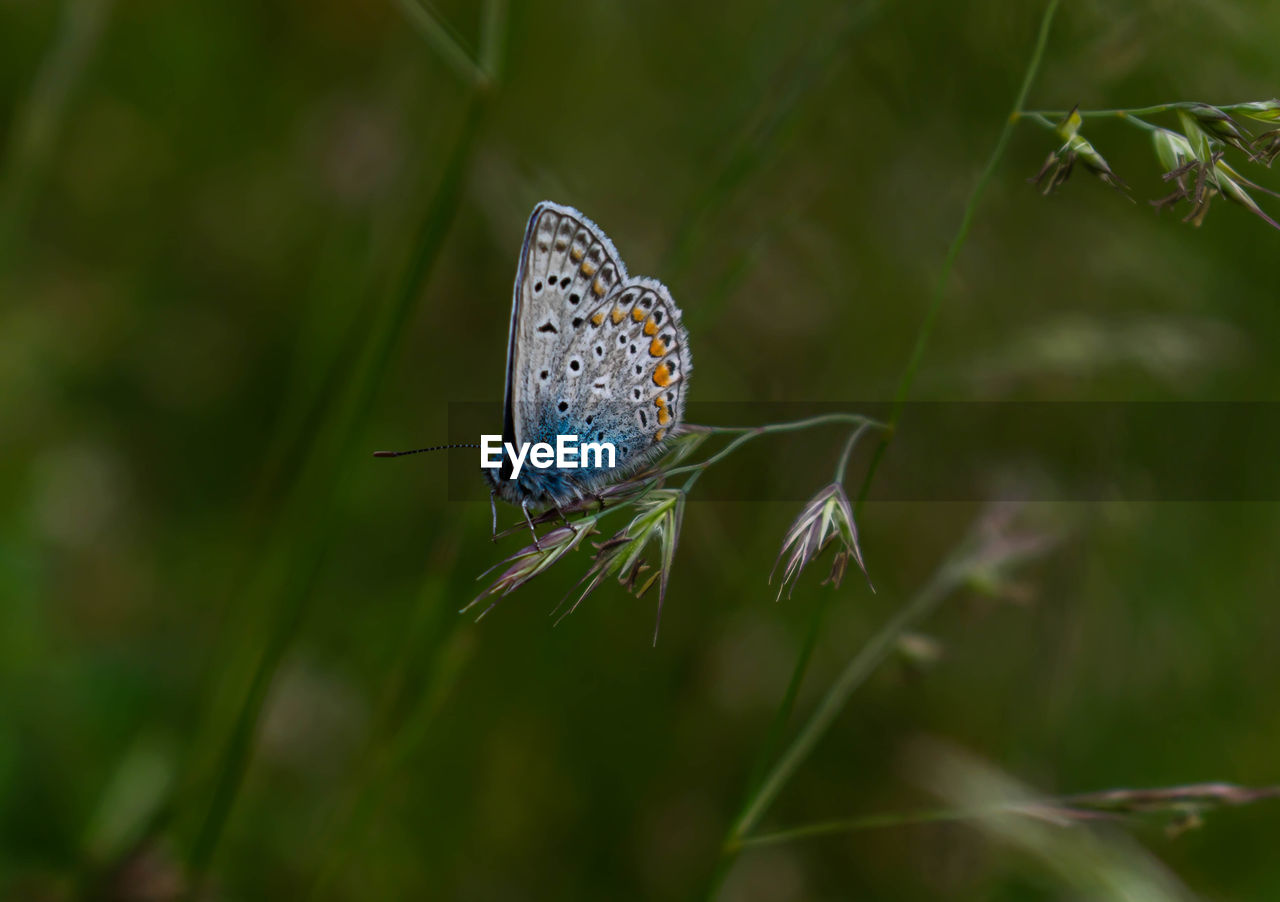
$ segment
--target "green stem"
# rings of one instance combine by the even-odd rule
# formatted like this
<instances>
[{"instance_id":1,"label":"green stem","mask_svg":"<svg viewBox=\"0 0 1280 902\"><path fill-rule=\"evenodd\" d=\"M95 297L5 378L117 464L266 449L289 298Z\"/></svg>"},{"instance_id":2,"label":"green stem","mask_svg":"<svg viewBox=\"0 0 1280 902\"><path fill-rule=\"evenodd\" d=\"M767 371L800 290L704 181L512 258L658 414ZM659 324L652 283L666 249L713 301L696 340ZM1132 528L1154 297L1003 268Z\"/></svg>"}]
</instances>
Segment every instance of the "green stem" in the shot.
<instances>
[{"instance_id":1,"label":"green stem","mask_svg":"<svg viewBox=\"0 0 1280 902\"><path fill-rule=\"evenodd\" d=\"M962 569L949 560L935 575L849 662L756 791L731 829L725 849L734 849L755 826L799 766L826 732L853 693L890 654L901 635L930 613L957 586Z\"/></svg>"},{"instance_id":2,"label":"green stem","mask_svg":"<svg viewBox=\"0 0 1280 902\"><path fill-rule=\"evenodd\" d=\"M867 830L973 819L1003 813L1017 813L1025 810L1026 806L1005 805L979 810L941 809L871 815L853 818L831 820L745 837L738 841L737 848L778 844L798 840Z\"/></svg>"},{"instance_id":3,"label":"green stem","mask_svg":"<svg viewBox=\"0 0 1280 902\"><path fill-rule=\"evenodd\" d=\"M1241 103L1220 105L1203 103L1195 101L1180 101L1135 108L1121 108L1090 110L1074 110L1076 114L1085 119L1094 118L1116 118L1121 119L1159 114L1181 110L1211 107L1227 112L1234 111L1253 106L1248 103ZM1067 110L1032 110L1018 112L1022 116L1039 116L1048 119L1063 119L1073 111Z\"/></svg>"},{"instance_id":4,"label":"green stem","mask_svg":"<svg viewBox=\"0 0 1280 902\"><path fill-rule=\"evenodd\" d=\"M1154 115L1197 105L1190 102L1158 104L1146 107L1125 109L1075 110L1076 115L1084 119L1097 118L1115 118L1122 119L1131 116L1139 116ZM1030 111L1020 111L1017 115L1026 116L1039 116L1048 119L1056 119L1060 120L1071 114L1072 110L1034 110Z\"/></svg>"},{"instance_id":5,"label":"green stem","mask_svg":"<svg viewBox=\"0 0 1280 902\"><path fill-rule=\"evenodd\" d=\"M1049 114L1034 111L1030 112L1023 111L1016 115L1020 118L1026 118L1041 126L1054 131L1058 129L1058 122L1053 121ZM1147 131L1160 131L1164 129L1138 117L1131 110L1128 115L1122 117L1125 122ZM1090 118L1086 113L1082 111L1081 118Z\"/></svg>"},{"instance_id":6,"label":"green stem","mask_svg":"<svg viewBox=\"0 0 1280 902\"><path fill-rule=\"evenodd\" d=\"M858 426L849 437L843 449L837 464L834 476L834 482L842 484L845 480L847 468L853 451L857 443L870 424L865 423Z\"/></svg>"},{"instance_id":7,"label":"green stem","mask_svg":"<svg viewBox=\"0 0 1280 902\"><path fill-rule=\"evenodd\" d=\"M752 427L697 426L693 428L713 434L738 434L736 438L714 455L700 462L670 469L663 474L667 477L687 473L693 474L684 487L685 492L689 489L705 469L726 458L743 445L758 437L765 435L799 431L821 425L833 423L847 423L856 425L855 437L867 428L884 428L882 424L865 416L849 413L832 413L789 422Z\"/></svg>"},{"instance_id":8,"label":"green stem","mask_svg":"<svg viewBox=\"0 0 1280 902\"><path fill-rule=\"evenodd\" d=\"M877 426L882 425L864 415L848 413L833 413L820 415L799 420L780 423L741 427L731 426L691 426L685 428L716 434L761 434L797 431L829 423L849 423L857 425L867 424Z\"/></svg>"},{"instance_id":9,"label":"green stem","mask_svg":"<svg viewBox=\"0 0 1280 902\"><path fill-rule=\"evenodd\" d=\"M1033 51L1011 109L989 157L971 192L963 212L960 224L952 240L933 288L924 319L917 334L916 340L892 402L886 433L882 436L866 472L855 506L855 511L860 511L865 501L875 474L892 437L915 379L937 319L958 256L966 241L980 201L1002 158L1030 89L1041 63L1059 0L1049 0L1044 11Z\"/></svg>"},{"instance_id":10,"label":"green stem","mask_svg":"<svg viewBox=\"0 0 1280 902\"><path fill-rule=\"evenodd\" d=\"M809 622L798 660L798 665L793 670L781 703L775 712L748 784L753 792L762 785L767 774L768 761L778 745L792 713L808 663L816 647L830 594L823 594L819 598ZM717 873L716 885L732 861L732 855L724 855L721 862L721 871ZM744 807L738 814L738 820L745 816L745 800ZM730 850L726 839L726 852Z\"/></svg>"},{"instance_id":11,"label":"green stem","mask_svg":"<svg viewBox=\"0 0 1280 902\"><path fill-rule=\"evenodd\" d=\"M1132 819L1148 816L1178 817L1191 812L1204 812L1218 807L1247 805L1280 798L1280 786L1244 787L1232 784L1215 783L1182 785L1149 789L1113 789L962 808L894 812L823 821L742 838L740 847L776 844L790 841L865 830L985 818L1007 814L1087 821L1101 818Z\"/></svg>"},{"instance_id":12,"label":"green stem","mask_svg":"<svg viewBox=\"0 0 1280 902\"><path fill-rule=\"evenodd\" d=\"M938 579L944 574L950 577L950 568L945 565L938 576L855 656L798 735L758 788L748 796L722 847L722 853L711 881L709 896L713 899L739 850L744 836L753 828L802 761L825 732L850 695L886 654L903 630L933 609L946 593ZM981 197L998 166L1041 63L1059 0L1049 0L1044 11L1034 48L1011 109L990 156L971 193L933 289L926 313L909 359L896 390L888 422L870 462L857 499L855 511L862 510L874 476L896 428L929 339L958 255L966 240ZM789 684L800 685L811 657L807 650L799 656ZM814 622L820 617L820 611L815 611Z\"/></svg>"}]
</instances>

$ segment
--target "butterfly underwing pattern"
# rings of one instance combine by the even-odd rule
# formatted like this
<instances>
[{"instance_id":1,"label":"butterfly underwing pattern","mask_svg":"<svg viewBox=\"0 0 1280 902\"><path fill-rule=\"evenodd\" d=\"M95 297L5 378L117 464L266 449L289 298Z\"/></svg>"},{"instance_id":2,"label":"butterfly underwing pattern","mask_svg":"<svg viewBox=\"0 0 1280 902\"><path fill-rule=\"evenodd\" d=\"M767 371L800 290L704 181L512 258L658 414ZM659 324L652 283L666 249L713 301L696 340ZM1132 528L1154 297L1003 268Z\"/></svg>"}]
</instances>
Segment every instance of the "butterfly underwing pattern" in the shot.
<instances>
[{"instance_id":1,"label":"butterfly underwing pattern","mask_svg":"<svg viewBox=\"0 0 1280 902\"><path fill-rule=\"evenodd\" d=\"M615 450L615 467L563 469L523 467L515 480L506 454L501 468L483 470L495 496L524 509L562 507L593 494L655 458L664 450L663 443L681 423L691 363L687 333L681 323L681 314L665 285L651 278L630 277L614 246L601 229L574 208L545 201L535 206L526 228L514 286L506 369L503 440L512 444L545 442L554 445L559 435L575 435L582 441L611 442Z\"/></svg>"}]
</instances>

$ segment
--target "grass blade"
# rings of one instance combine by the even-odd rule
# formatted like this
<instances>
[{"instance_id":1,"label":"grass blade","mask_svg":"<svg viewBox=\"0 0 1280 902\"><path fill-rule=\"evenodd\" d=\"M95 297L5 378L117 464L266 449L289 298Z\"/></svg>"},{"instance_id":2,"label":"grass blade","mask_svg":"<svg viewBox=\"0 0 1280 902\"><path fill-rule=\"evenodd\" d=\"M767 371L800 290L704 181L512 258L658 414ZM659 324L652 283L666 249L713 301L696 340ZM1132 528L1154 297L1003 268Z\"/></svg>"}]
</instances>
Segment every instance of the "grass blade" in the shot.
<instances>
[{"instance_id":1,"label":"grass blade","mask_svg":"<svg viewBox=\"0 0 1280 902\"><path fill-rule=\"evenodd\" d=\"M449 68L466 84L473 88L480 89L486 88L491 82L489 73L476 62L467 50L457 32L423 0L396 0L406 19L427 42Z\"/></svg>"},{"instance_id":2,"label":"grass blade","mask_svg":"<svg viewBox=\"0 0 1280 902\"><path fill-rule=\"evenodd\" d=\"M437 190L425 213L413 256L390 303L385 305L369 336L365 350L348 383L348 391L305 464L282 520L289 543L283 550L280 562L266 561L263 577L256 588L265 603L273 603L277 609L269 638L258 656L234 723L217 764L211 799L188 856L189 869L196 882L208 870L246 772L266 692L279 664L307 610L311 592L332 534L328 509L341 490L343 461L349 458L373 396L392 359L397 342L441 251L456 211L484 111L482 100L472 101Z\"/></svg>"},{"instance_id":3,"label":"grass blade","mask_svg":"<svg viewBox=\"0 0 1280 902\"><path fill-rule=\"evenodd\" d=\"M66 117L71 97L104 30L111 6L110 0L67 0L57 35L33 82L29 96L19 110L4 157L3 174L0 178L0 273L5 272L15 256L32 205L42 185Z\"/></svg>"}]
</instances>

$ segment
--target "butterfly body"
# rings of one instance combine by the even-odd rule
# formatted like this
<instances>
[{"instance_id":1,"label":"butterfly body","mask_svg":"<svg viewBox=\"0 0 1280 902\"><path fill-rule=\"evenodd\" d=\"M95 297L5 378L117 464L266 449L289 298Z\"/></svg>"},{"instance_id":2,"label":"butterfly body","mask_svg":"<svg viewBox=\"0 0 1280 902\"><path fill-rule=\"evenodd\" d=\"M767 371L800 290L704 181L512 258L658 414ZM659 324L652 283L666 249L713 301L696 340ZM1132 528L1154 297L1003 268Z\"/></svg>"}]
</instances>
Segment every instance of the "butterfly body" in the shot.
<instances>
[{"instance_id":1,"label":"butterfly body","mask_svg":"<svg viewBox=\"0 0 1280 902\"><path fill-rule=\"evenodd\" d=\"M610 443L614 449L614 465L539 468L524 466L512 480L513 462L505 452L501 468L483 470L496 497L523 508L559 508L592 495L661 454L664 441L681 422L691 361L681 315L665 285L653 279L630 277L612 243L598 227L574 208L543 201L535 207L526 229L514 286L506 371L503 440L513 446L543 442L555 446L559 436L577 436L578 442Z\"/></svg>"}]
</instances>

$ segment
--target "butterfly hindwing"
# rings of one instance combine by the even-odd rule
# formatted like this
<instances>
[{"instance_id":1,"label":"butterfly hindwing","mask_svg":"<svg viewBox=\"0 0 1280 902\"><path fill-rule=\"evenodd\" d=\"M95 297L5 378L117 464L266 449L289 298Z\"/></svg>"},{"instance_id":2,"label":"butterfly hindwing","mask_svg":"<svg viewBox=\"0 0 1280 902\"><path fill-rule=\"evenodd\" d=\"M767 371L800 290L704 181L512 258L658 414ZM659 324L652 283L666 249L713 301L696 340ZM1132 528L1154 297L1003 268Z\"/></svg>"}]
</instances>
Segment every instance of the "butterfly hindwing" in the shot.
<instances>
[{"instance_id":1,"label":"butterfly hindwing","mask_svg":"<svg viewBox=\"0 0 1280 902\"><path fill-rule=\"evenodd\" d=\"M621 468L647 457L682 419L686 379L690 368L687 335L680 321L680 314L665 286L655 280L642 278L627 281L590 311L584 328L567 349L568 365L581 358L591 364L577 382L572 408L580 412L581 429L594 439L613 441Z\"/></svg>"}]
</instances>

